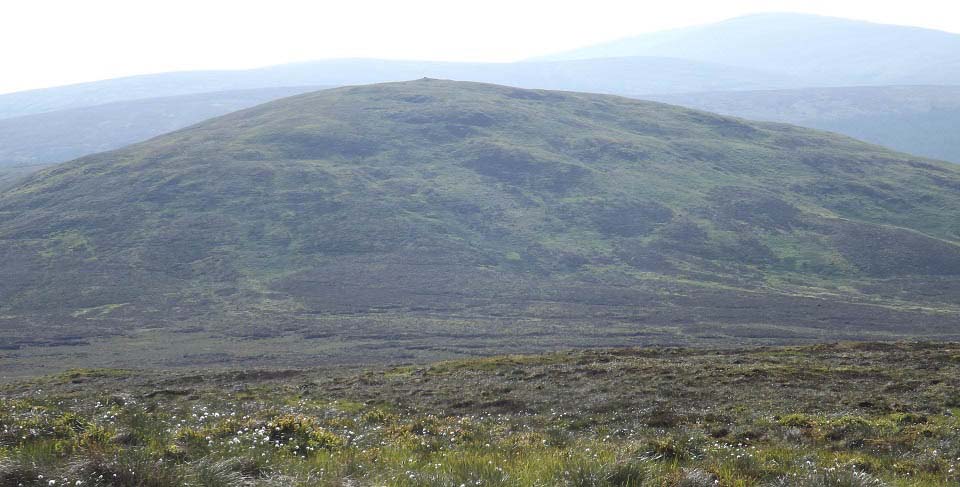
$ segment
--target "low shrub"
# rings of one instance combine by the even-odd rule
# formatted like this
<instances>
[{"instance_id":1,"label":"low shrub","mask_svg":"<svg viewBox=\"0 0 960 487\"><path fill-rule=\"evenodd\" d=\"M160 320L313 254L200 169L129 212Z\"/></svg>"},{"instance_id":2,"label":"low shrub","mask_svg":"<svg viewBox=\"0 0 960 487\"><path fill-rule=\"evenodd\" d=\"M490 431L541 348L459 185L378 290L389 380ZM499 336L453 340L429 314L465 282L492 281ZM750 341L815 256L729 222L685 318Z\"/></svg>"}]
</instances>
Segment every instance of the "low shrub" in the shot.
<instances>
[{"instance_id":1,"label":"low shrub","mask_svg":"<svg viewBox=\"0 0 960 487\"><path fill-rule=\"evenodd\" d=\"M315 418L302 415L285 415L274 418L268 425L271 429L270 440L306 456L307 455L318 450L334 450L344 446L346 442L344 438L321 427Z\"/></svg>"}]
</instances>

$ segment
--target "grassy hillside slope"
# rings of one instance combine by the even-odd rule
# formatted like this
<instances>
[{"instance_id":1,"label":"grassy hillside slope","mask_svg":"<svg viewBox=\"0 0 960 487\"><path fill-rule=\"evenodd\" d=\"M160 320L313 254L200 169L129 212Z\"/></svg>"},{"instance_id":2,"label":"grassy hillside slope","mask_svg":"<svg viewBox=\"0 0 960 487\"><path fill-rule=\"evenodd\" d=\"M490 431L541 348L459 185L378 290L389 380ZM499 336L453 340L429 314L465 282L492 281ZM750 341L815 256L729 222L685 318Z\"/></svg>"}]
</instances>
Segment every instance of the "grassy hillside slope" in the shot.
<instances>
[{"instance_id":1,"label":"grassy hillside slope","mask_svg":"<svg viewBox=\"0 0 960 487\"><path fill-rule=\"evenodd\" d=\"M955 336L960 288L960 167L896 153L835 135L783 125L750 122L661 104L601 95L527 90L484 84L423 80L320 91L261 105L117 151L83 158L36 174L0 195L0 275L0 325L9 365L32 367L47 363L35 346L56 346L58 365L146 363L181 364L246 360L285 363L420 359L468 354L627 343L724 343L804 341L841 337Z\"/></svg>"}]
</instances>

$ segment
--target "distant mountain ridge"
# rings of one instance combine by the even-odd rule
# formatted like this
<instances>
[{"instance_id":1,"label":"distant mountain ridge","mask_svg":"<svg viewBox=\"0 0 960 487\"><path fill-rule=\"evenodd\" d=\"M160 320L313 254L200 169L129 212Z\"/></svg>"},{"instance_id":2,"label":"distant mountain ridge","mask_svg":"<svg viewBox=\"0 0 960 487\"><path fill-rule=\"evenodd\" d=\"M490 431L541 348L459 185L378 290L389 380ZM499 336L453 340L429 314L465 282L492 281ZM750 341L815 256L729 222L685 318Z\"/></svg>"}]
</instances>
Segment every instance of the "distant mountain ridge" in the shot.
<instances>
[{"instance_id":1,"label":"distant mountain ridge","mask_svg":"<svg viewBox=\"0 0 960 487\"><path fill-rule=\"evenodd\" d=\"M769 89L793 86L795 82L784 76L754 70L686 60L660 57L631 57L626 58L529 63L455 63L366 59L340 59L280 65L248 70L181 72L136 76L0 95L0 119L122 101L212 92L299 86L333 86L398 81L428 77L507 84L531 88L575 90L605 93L654 93L741 89Z\"/></svg>"},{"instance_id":2,"label":"distant mountain ridge","mask_svg":"<svg viewBox=\"0 0 960 487\"><path fill-rule=\"evenodd\" d=\"M870 87L817 88L763 91L739 91L651 95L639 97L749 119L782 122L832 131L913 154L960 163L960 137L955 133L960 124L960 86L879 86Z\"/></svg>"},{"instance_id":3,"label":"distant mountain ridge","mask_svg":"<svg viewBox=\"0 0 960 487\"><path fill-rule=\"evenodd\" d=\"M716 23L641 35L543 57L537 61L633 56L664 56L761 70L793 77L802 83L793 87L915 84L960 85L960 34L913 27L880 24L839 18L787 13L769 13L743 16Z\"/></svg>"}]
</instances>

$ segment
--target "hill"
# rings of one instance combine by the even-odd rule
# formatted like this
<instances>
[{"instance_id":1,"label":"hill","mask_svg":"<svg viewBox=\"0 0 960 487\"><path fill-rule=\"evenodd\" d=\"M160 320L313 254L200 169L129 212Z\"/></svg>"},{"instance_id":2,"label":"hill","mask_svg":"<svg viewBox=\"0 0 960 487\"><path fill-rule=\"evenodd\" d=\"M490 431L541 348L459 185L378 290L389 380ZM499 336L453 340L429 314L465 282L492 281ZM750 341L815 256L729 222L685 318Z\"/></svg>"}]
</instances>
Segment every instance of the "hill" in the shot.
<instances>
[{"instance_id":1,"label":"hill","mask_svg":"<svg viewBox=\"0 0 960 487\"><path fill-rule=\"evenodd\" d=\"M193 486L447 486L470 485L520 487L535 485L613 487L709 486L872 487L899 485L925 487L958 485L960 349L956 343L934 344L848 344L756 349L617 349L453 361L426 365L360 369L201 370L172 373L140 370L82 369L0 385L0 442L0 482L10 486L89 485L174 487Z\"/></svg>"},{"instance_id":2,"label":"hill","mask_svg":"<svg viewBox=\"0 0 960 487\"><path fill-rule=\"evenodd\" d=\"M64 162L86 155L115 149L188 126L201 121L272 100L319 89L315 87L285 87L219 92L135 100L4 119L0 119L0 167L6 166Z\"/></svg>"},{"instance_id":3,"label":"hill","mask_svg":"<svg viewBox=\"0 0 960 487\"><path fill-rule=\"evenodd\" d=\"M903 26L877 24L846 19L787 13L772 13L744 16L716 23L637 36L557 54L543 58L551 60L631 56L662 56L751 68L800 78L806 86L836 86L918 84L951 85L960 84L960 34Z\"/></svg>"},{"instance_id":4,"label":"hill","mask_svg":"<svg viewBox=\"0 0 960 487\"><path fill-rule=\"evenodd\" d=\"M577 346L672 343L713 344L796 342L840 338L955 337L960 287L960 167L901 154L828 133L777 124L752 122L662 104L603 95L543 91L429 79L410 82L342 88L301 95L244 110L113 152L86 157L36 174L0 195L0 305L4 368L263 362L278 364L413 360Z\"/></svg>"},{"instance_id":5,"label":"hill","mask_svg":"<svg viewBox=\"0 0 960 487\"><path fill-rule=\"evenodd\" d=\"M960 86L897 86L893 87L858 87L757 91L742 91L649 95L644 98L750 119L783 122L832 131L913 154L960 163L960 137L954 136L954 130L960 123Z\"/></svg>"},{"instance_id":6,"label":"hill","mask_svg":"<svg viewBox=\"0 0 960 487\"><path fill-rule=\"evenodd\" d=\"M735 89L768 89L798 86L787 77L748 69L685 60L656 57L632 57L627 58L528 63L451 63L365 59L329 60L273 66L250 70L164 73L129 77L0 95L0 119L123 101L211 92L298 86L328 86L396 81L430 77L497 83L534 88L575 90L606 93L653 93L705 91Z\"/></svg>"}]
</instances>

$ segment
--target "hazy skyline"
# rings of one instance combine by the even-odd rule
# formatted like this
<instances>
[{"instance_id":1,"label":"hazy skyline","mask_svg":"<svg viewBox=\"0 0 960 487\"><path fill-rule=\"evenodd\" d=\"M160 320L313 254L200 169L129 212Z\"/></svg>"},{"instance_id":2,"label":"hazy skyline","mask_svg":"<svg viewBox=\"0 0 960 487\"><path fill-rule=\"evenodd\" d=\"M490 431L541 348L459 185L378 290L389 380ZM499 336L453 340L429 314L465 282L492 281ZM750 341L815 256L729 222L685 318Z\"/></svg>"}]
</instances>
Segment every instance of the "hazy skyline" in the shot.
<instances>
[{"instance_id":1,"label":"hazy skyline","mask_svg":"<svg viewBox=\"0 0 960 487\"><path fill-rule=\"evenodd\" d=\"M456 61L513 61L642 33L718 21L746 14L766 12L800 12L960 32L960 8L943 0L927 0L890 4L861 0L760 0L643 2L612 0L566 2L490 0L480 3L427 0L396 2L361 0L334 4L288 0L266 2L213 0L202 2L179 0L156 2L109 0L36 0L3 6L0 27L0 41L6 48L3 53L4 76L0 80L1 93L155 72L207 69L239 69L317 59L354 57Z\"/></svg>"}]
</instances>

